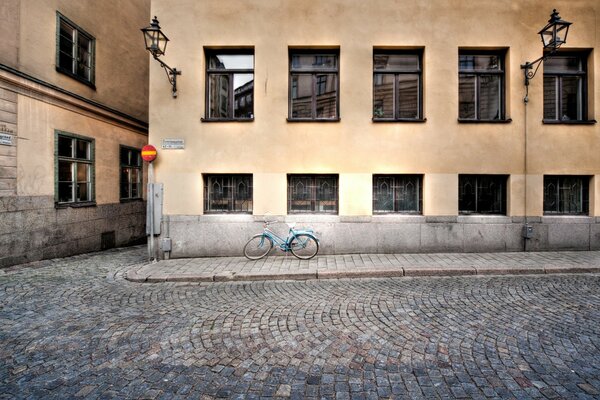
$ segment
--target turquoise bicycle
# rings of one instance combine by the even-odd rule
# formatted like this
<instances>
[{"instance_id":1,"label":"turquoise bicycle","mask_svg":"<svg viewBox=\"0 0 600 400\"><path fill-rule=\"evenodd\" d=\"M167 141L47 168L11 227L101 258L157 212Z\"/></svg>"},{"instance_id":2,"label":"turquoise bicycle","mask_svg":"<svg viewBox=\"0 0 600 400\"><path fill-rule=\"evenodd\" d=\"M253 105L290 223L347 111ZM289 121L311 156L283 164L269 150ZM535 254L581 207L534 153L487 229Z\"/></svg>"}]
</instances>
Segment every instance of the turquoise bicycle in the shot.
<instances>
[{"instance_id":1,"label":"turquoise bicycle","mask_svg":"<svg viewBox=\"0 0 600 400\"><path fill-rule=\"evenodd\" d=\"M276 243L279 249L286 252L290 251L296 257L300 259L307 260L312 258L318 253L319 247L319 242L312 229L294 230L294 224L288 224L289 228L288 237L285 239L279 236L269 229L269 225L273 223L265 221L263 232L254 236L248 241L244 247L244 256L251 260L257 260L267 255Z\"/></svg>"}]
</instances>

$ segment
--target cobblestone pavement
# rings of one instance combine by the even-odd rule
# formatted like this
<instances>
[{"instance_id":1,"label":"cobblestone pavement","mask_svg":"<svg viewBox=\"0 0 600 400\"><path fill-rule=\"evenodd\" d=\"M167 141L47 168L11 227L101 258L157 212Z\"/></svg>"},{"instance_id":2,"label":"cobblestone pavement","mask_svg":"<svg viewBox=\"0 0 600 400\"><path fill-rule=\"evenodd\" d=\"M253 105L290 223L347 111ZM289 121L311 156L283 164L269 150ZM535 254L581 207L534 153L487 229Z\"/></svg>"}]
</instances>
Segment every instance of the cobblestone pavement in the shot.
<instances>
[{"instance_id":1,"label":"cobblestone pavement","mask_svg":"<svg viewBox=\"0 0 600 400\"><path fill-rule=\"evenodd\" d=\"M138 247L48 261L0 271L0 398L306 398L362 399L367 398L600 398L600 274L587 274L288 281L136 284L123 279L124 272L143 260L145 249Z\"/></svg>"}]
</instances>

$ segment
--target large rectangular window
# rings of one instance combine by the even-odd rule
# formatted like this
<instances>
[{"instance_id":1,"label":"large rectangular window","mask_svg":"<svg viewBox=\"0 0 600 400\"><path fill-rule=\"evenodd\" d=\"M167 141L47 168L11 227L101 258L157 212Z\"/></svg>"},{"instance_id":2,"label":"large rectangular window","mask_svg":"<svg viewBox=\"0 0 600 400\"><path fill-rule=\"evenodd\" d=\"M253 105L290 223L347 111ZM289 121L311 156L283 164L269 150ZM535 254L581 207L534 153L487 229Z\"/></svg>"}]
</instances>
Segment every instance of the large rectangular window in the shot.
<instances>
[{"instance_id":1,"label":"large rectangular window","mask_svg":"<svg viewBox=\"0 0 600 400\"><path fill-rule=\"evenodd\" d=\"M459 53L459 120L470 121L498 121L505 120L505 100L504 89L505 85L504 52L467 51L462 49Z\"/></svg>"},{"instance_id":2,"label":"large rectangular window","mask_svg":"<svg viewBox=\"0 0 600 400\"><path fill-rule=\"evenodd\" d=\"M586 176L544 176L544 214L575 215L587 215L589 212L589 187L590 177Z\"/></svg>"},{"instance_id":3,"label":"large rectangular window","mask_svg":"<svg viewBox=\"0 0 600 400\"><path fill-rule=\"evenodd\" d=\"M57 203L61 204L72 203L81 203L93 201L94 196L93 192L94 160L94 155L93 140L64 133L57 133L56 138L56 169L57 173L56 194L55 198Z\"/></svg>"},{"instance_id":4,"label":"large rectangular window","mask_svg":"<svg viewBox=\"0 0 600 400\"><path fill-rule=\"evenodd\" d=\"M294 175L288 175L288 213L318 213L337 214L338 210L338 175Z\"/></svg>"},{"instance_id":5,"label":"large rectangular window","mask_svg":"<svg viewBox=\"0 0 600 400\"><path fill-rule=\"evenodd\" d=\"M586 74L587 59L586 55L579 54L565 54L553 55L544 61L544 121L553 122L583 121L587 119L586 111L587 101L587 72Z\"/></svg>"},{"instance_id":6,"label":"large rectangular window","mask_svg":"<svg viewBox=\"0 0 600 400\"><path fill-rule=\"evenodd\" d=\"M140 150L124 146L120 146L120 197L122 200L137 199L142 198L142 163Z\"/></svg>"},{"instance_id":7,"label":"large rectangular window","mask_svg":"<svg viewBox=\"0 0 600 400\"><path fill-rule=\"evenodd\" d=\"M373 120L413 121L422 119L422 51L401 51L375 50L373 58L374 75L373 80Z\"/></svg>"},{"instance_id":8,"label":"large rectangular window","mask_svg":"<svg viewBox=\"0 0 600 400\"><path fill-rule=\"evenodd\" d=\"M76 25L60 14L57 14L57 48L56 67L58 71L64 73L93 86L94 82L94 51L95 39Z\"/></svg>"},{"instance_id":9,"label":"large rectangular window","mask_svg":"<svg viewBox=\"0 0 600 400\"><path fill-rule=\"evenodd\" d=\"M504 175L459 175L459 213L464 214L497 214L506 215L507 181L508 177Z\"/></svg>"},{"instance_id":10,"label":"large rectangular window","mask_svg":"<svg viewBox=\"0 0 600 400\"><path fill-rule=\"evenodd\" d=\"M207 79L206 114L208 120L224 121L231 120L252 120L254 116L254 50L206 50L207 67L206 74Z\"/></svg>"},{"instance_id":11,"label":"large rectangular window","mask_svg":"<svg viewBox=\"0 0 600 400\"><path fill-rule=\"evenodd\" d=\"M252 175L248 174L204 174L204 211L207 213L252 213L253 205L253 196Z\"/></svg>"},{"instance_id":12,"label":"large rectangular window","mask_svg":"<svg viewBox=\"0 0 600 400\"><path fill-rule=\"evenodd\" d=\"M422 214L422 175L373 175L373 213L397 213L418 214Z\"/></svg>"},{"instance_id":13,"label":"large rectangular window","mask_svg":"<svg viewBox=\"0 0 600 400\"><path fill-rule=\"evenodd\" d=\"M335 50L309 51L290 50L290 77L289 100L289 120L335 120L339 118L339 51Z\"/></svg>"}]
</instances>

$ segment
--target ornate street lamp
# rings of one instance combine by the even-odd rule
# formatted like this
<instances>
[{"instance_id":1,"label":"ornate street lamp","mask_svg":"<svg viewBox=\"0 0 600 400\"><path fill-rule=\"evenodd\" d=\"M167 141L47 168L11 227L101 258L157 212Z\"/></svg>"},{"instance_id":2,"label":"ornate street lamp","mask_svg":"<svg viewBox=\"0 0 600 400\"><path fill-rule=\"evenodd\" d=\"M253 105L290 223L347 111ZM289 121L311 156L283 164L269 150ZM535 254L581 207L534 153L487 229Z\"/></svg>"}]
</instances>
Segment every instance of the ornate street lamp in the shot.
<instances>
[{"instance_id":1,"label":"ornate street lamp","mask_svg":"<svg viewBox=\"0 0 600 400\"><path fill-rule=\"evenodd\" d=\"M555 53L562 44L566 43L569 28L572 23L561 19L556 9L554 9L549 20L547 25L537 33L541 36L541 38L544 48L547 52L543 56L532 62L527 62L520 67L524 69L525 79L525 86L529 86L529 82L536 74L542 62ZM524 100L527 102L527 95ZM535 70L532 69L536 66Z\"/></svg>"},{"instance_id":2,"label":"ornate street lamp","mask_svg":"<svg viewBox=\"0 0 600 400\"><path fill-rule=\"evenodd\" d=\"M181 75L181 71L170 67L158 58L165 54L167 44L169 40L161 30L157 17L155 16L149 26L140 30L143 32L146 49L150 52L155 60L158 61L165 71L168 79L172 86L172 94L174 98L177 97L176 76Z\"/></svg>"}]
</instances>

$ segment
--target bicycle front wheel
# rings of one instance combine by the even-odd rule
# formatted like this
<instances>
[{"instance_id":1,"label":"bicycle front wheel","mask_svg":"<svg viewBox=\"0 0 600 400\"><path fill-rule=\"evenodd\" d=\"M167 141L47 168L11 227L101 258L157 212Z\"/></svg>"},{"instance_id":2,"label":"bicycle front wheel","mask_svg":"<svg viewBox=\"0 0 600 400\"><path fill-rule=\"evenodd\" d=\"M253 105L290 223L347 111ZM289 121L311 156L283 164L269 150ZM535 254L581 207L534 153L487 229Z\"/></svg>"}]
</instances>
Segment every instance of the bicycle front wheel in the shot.
<instances>
[{"instance_id":1,"label":"bicycle front wheel","mask_svg":"<svg viewBox=\"0 0 600 400\"><path fill-rule=\"evenodd\" d=\"M248 241L244 247L244 253L245 257L251 260L257 260L267 255L273 246L272 240L267 236L260 234L254 236Z\"/></svg>"},{"instance_id":2,"label":"bicycle front wheel","mask_svg":"<svg viewBox=\"0 0 600 400\"><path fill-rule=\"evenodd\" d=\"M290 244L290 250L294 256L300 259L307 260L313 258L317 254L319 249L319 245L317 241L313 236L305 234L300 234L295 236L292 240Z\"/></svg>"}]
</instances>

